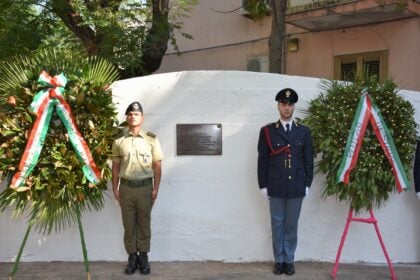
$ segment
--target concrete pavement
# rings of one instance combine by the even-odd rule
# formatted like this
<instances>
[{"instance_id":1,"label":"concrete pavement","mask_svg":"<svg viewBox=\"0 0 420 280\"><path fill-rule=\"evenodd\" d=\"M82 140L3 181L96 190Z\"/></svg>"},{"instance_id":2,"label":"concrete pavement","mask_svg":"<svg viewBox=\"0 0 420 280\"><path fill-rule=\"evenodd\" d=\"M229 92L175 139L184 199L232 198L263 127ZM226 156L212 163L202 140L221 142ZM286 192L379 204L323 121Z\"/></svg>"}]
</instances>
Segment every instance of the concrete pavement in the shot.
<instances>
[{"instance_id":1,"label":"concrete pavement","mask_svg":"<svg viewBox=\"0 0 420 280\"><path fill-rule=\"evenodd\" d=\"M151 262L152 274L145 276L137 272L133 275L127 276L123 273L125 262L89 262L91 279L103 280L126 279L164 280L168 279L181 280L266 280L274 279L283 280L330 280L334 263L308 262L295 262L296 274L292 276L281 275L277 276L272 273L272 263L265 262L245 263L201 262ZM14 279L19 280L81 280L86 279L84 264L80 262L29 262L20 264L18 271ZM387 264L340 264L336 280L351 280L392 279ZM394 264L395 272L398 280L420 280L420 264ZM14 263L0 263L0 280L8 280Z\"/></svg>"}]
</instances>

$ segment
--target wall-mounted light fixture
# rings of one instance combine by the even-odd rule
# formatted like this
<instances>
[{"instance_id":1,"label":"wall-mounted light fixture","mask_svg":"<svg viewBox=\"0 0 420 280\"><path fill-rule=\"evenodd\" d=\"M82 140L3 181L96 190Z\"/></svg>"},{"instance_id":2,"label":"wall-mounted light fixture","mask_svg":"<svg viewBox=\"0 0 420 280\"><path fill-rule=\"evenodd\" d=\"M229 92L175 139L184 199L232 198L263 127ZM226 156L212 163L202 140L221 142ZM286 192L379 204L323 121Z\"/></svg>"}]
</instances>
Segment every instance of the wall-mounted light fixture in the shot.
<instances>
[{"instance_id":1,"label":"wall-mounted light fixture","mask_svg":"<svg viewBox=\"0 0 420 280\"><path fill-rule=\"evenodd\" d=\"M289 52L294 52L298 51L299 47L299 39L297 38L289 38L288 43L288 48Z\"/></svg>"}]
</instances>

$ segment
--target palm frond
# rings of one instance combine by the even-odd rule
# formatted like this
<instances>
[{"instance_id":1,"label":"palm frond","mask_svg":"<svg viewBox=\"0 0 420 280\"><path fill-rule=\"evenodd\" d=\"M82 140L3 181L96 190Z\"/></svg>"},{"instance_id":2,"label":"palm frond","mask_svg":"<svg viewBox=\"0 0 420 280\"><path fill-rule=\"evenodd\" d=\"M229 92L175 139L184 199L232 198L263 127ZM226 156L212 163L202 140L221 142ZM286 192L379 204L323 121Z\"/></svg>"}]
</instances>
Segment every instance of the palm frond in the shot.
<instances>
[{"instance_id":1,"label":"palm frond","mask_svg":"<svg viewBox=\"0 0 420 280\"><path fill-rule=\"evenodd\" d=\"M0 91L5 91L8 89L15 88L28 80L28 78L26 70L28 65L30 65L30 58L21 56L16 59L11 59L1 62L0 67Z\"/></svg>"},{"instance_id":2,"label":"palm frond","mask_svg":"<svg viewBox=\"0 0 420 280\"><path fill-rule=\"evenodd\" d=\"M118 71L112 64L105 60L101 58L95 57L91 57L93 58L89 58L88 64L91 65L84 74L84 78L88 80L94 80L99 83L103 84L112 82L118 79L119 75Z\"/></svg>"}]
</instances>

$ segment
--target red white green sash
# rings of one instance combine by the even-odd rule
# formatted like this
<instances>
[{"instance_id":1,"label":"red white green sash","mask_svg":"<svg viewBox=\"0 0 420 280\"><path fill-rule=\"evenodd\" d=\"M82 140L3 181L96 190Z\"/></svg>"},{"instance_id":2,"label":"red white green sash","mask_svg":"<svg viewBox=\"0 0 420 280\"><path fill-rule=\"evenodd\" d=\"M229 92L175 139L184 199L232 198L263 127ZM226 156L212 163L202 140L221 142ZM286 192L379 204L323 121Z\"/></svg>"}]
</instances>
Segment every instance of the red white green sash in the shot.
<instances>
[{"instance_id":1,"label":"red white green sash","mask_svg":"<svg viewBox=\"0 0 420 280\"><path fill-rule=\"evenodd\" d=\"M42 90L36 94L33 101L30 106L30 111L37 115L37 117L33 126L24 152L19 164L18 169L11 181L10 187L19 191L27 191L32 186L25 186L25 180L36 165L39 157L42 150L44 141L47 133L54 107L57 113L68 132L69 139L73 146L79 159L84 162L83 172L86 177L91 183L95 184L100 181L100 173L93 159L90 151L85 141L78 130L71 112L71 108L65 100L63 94L67 79L63 73L52 78L47 72L43 71L40 75L38 82L50 88Z\"/></svg>"},{"instance_id":2,"label":"red white green sash","mask_svg":"<svg viewBox=\"0 0 420 280\"><path fill-rule=\"evenodd\" d=\"M368 122L370 122L377 138L391 165L394 176L396 181L396 185L399 192L410 189L410 184L402 164L390 132L385 123L379 109L369 96L366 89L364 89L361 96L347 141L346 147L337 175L337 183L342 182L348 184L351 170L356 166L358 156Z\"/></svg>"}]
</instances>

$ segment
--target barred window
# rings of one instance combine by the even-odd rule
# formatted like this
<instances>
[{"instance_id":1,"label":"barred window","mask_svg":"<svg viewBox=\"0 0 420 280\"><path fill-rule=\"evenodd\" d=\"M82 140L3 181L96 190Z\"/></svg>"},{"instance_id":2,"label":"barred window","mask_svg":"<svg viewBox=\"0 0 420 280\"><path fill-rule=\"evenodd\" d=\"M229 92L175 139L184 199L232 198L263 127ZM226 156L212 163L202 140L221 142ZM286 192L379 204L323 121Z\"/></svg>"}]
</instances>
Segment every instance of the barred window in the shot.
<instances>
[{"instance_id":1,"label":"barred window","mask_svg":"<svg viewBox=\"0 0 420 280\"><path fill-rule=\"evenodd\" d=\"M335 79L349 81L354 81L357 76L374 76L380 81L384 81L387 77L387 51L379 51L375 52L371 52L352 54L337 56L334 59L335 63L334 76Z\"/></svg>"},{"instance_id":2,"label":"barred window","mask_svg":"<svg viewBox=\"0 0 420 280\"><path fill-rule=\"evenodd\" d=\"M355 79L357 71L357 63L356 61L346 62L343 61L341 64L341 76L340 76L342 80L351 81Z\"/></svg>"},{"instance_id":3,"label":"barred window","mask_svg":"<svg viewBox=\"0 0 420 280\"><path fill-rule=\"evenodd\" d=\"M380 59L378 58L376 59L368 59L364 60L363 64L364 68L364 73L368 76L376 76L379 80L380 74Z\"/></svg>"}]
</instances>

